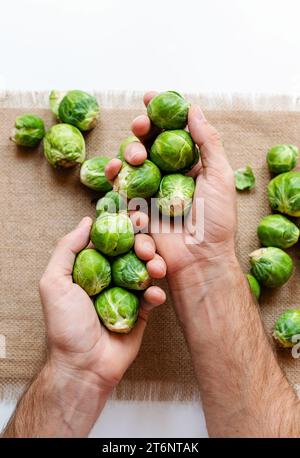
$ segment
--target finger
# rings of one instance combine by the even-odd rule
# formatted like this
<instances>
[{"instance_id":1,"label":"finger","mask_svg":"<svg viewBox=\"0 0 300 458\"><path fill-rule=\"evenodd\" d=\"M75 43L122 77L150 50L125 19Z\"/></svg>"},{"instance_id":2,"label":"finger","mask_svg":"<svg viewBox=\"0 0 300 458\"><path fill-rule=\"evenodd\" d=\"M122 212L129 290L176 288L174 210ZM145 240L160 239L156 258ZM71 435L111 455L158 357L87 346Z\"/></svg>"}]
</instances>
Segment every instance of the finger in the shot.
<instances>
[{"instance_id":1,"label":"finger","mask_svg":"<svg viewBox=\"0 0 300 458\"><path fill-rule=\"evenodd\" d=\"M151 100L153 98L158 95L158 92L156 91L149 91L144 94L143 101L146 107L147 107L147 106Z\"/></svg>"},{"instance_id":2,"label":"finger","mask_svg":"<svg viewBox=\"0 0 300 458\"><path fill-rule=\"evenodd\" d=\"M138 211L137 211L130 214L130 218L134 227L134 230L136 234L141 231L143 231L143 230L147 232L148 225L149 221L148 215L142 212Z\"/></svg>"},{"instance_id":3,"label":"finger","mask_svg":"<svg viewBox=\"0 0 300 458\"><path fill-rule=\"evenodd\" d=\"M133 120L131 127L131 129L134 135L143 140L148 136L151 130L151 122L148 116L144 115L140 115Z\"/></svg>"},{"instance_id":4,"label":"finger","mask_svg":"<svg viewBox=\"0 0 300 458\"><path fill-rule=\"evenodd\" d=\"M154 241L151 236L150 236L146 234L138 234L135 236L135 240L134 249L136 254L141 260L145 261L149 261L154 258L156 249Z\"/></svg>"},{"instance_id":5,"label":"finger","mask_svg":"<svg viewBox=\"0 0 300 458\"><path fill-rule=\"evenodd\" d=\"M139 116L133 120L132 124L131 129L134 135L139 138L141 142L145 144L148 148L152 145L151 144L156 137L160 132L160 129L153 125L152 124L148 116L144 115Z\"/></svg>"},{"instance_id":6,"label":"finger","mask_svg":"<svg viewBox=\"0 0 300 458\"><path fill-rule=\"evenodd\" d=\"M155 254L152 260L148 261L147 264L147 269L150 276L154 279L161 279L165 277L167 269L165 261L163 259L160 255L156 254Z\"/></svg>"},{"instance_id":7,"label":"finger","mask_svg":"<svg viewBox=\"0 0 300 458\"><path fill-rule=\"evenodd\" d=\"M88 245L92 221L91 217L85 217L80 222L76 228L71 232L63 237L57 244L51 258L46 270L47 276L53 278L72 275L73 266L76 254L78 253Z\"/></svg>"},{"instance_id":8,"label":"finger","mask_svg":"<svg viewBox=\"0 0 300 458\"><path fill-rule=\"evenodd\" d=\"M156 286L150 286L144 293L143 297L141 301L141 310L143 314L145 312L148 313L156 307L163 304L166 300L166 294L160 287Z\"/></svg>"},{"instance_id":9,"label":"finger","mask_svg":"<svg viewBox=\"0 0 300 458\"><path fill-rule=\"evenodd\" d=\"M136 136L144 143L149 143L152 139L156 137L160 131L157 127L153 126L148 116L144 115L141 115L134 119L132 123L131 129L135 136ZM156 96L159 93L155 91L150 91L144 94L143 100L146 108L152 98Z\"/></svg>"},{"instance_id":10,"label":"finger","mask_svg":"<svg viewBox=\"0 0 300 458\"><path fill-rule=\"evenodd\" d=\"M131 332L130 335L133 340L137 339L137 343L140 344L142 340L143 335L148 319L150 311L156 307L163 304L166 299L166 295L164 291L160 288L156 286L151 286L146 290L142 299L140 303L140 308L138 320L134 328Z\"/></svg>"},{"instance_id":11,"label":"finger","mask_svg":"<svg viewBox=\"0 0 300 458\"><path fill-rule=\"evenodd\" d=\"M112 181L115 179L119 172L122 166L122 162L120 159L114 158L106 165L105 170L105 174L106 178L110 181Z\"/></svg>"},{"instance_id":12,"label":"finger","mask_svg":"<svg viewBox=\"0 0 300 458\"><path fill-rule=\"evenodd\" d=\"M192 105L189 110L188 119L188 124L189 130L193 139L200 149L201 151L201 160L203 168L211 168L219 170L223 170L224 166L228 167L229 165L219 133L206 119L201 109L196 105Z\"/></svg>"},{"instance_id":13,"label":"finger","mask_svg":"<svg viewBox=\"0 0 300 458\"><path fill-rule=\"evenodd\" d=\"M131 142L127 147L124 155L127 162L134 166L137 166L142 164L147 158L147 152L143 144L139 142Z\"/></svg>"}]
</instances>

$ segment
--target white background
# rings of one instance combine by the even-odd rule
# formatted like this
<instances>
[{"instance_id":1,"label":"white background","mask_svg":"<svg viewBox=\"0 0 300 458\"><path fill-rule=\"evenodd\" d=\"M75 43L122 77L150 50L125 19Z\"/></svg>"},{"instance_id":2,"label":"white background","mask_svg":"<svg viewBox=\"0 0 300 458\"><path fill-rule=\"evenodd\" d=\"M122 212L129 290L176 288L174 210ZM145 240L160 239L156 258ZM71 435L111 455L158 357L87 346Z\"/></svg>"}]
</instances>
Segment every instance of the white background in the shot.
<instances>
[{"instance_id":1,"label":"white background","mask_svg":"<svg viewBox=\"0 0 300 458\"><path fill-rule=\"evenodd\" d=\"M173 89L186 92L299 94L300 90L300 34L299 30L300 2L296 0L279 1L275 0L151 0L2 0L0 22L0 89L29 90L80 88L90 90L118 90ZM194 437L207 435L201 407L196 404L176 403L115 403L109 403L92 432L93 436L114 437ZM1 403L0 408L0 426L4 424L14 405L10 403Z\"/></svg>"}]
</instances>

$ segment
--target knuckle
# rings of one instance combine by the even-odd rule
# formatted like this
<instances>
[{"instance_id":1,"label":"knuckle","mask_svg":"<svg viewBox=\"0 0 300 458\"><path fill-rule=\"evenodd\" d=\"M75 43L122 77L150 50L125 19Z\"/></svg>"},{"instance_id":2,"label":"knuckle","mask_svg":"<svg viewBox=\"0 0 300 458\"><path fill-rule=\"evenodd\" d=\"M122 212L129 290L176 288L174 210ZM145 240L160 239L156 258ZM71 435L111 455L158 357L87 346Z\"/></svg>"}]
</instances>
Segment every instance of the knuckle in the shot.
<instances>
[{"instance_id":1,"label":"knuckle","mask_svg":"<svg viewBox=\"0 0 300 458\"><path fill-rule=\"evenodd\" d=\"M227 184L232 184L234 181L234 173L232 169L230 168L232 167L228 167L227 172L226 170L225 175L226 181L229 183Z\"/></svg>"},{"instance_id":2,"label":"knuckle","mask_svg":"<svg viewBox=\"0 0 300 458\"><path fill-rule=\"evenodd\" d=\"M53 290L59 290L63 292L65 288L66 284L64 277L56 276L46 272L42 277L40 280L39 285L39 290L41 294L42 295Z\"/></svg>"},{"instance_id":3,"label":"knuckle","mask_svg":"<svg viewBox=\"0 0 300 458\"><path fill-rule=\"evenodd\" d=\"M59 248L64 245L64 241L65 237L66 236L59 238L56 243L56 246Z\"/></svg>"},{"instance_id":4,"label":"knuckle","mask_svg":"<svg viewBox=\"0 0 300 458\"><path fill-rule=\"evenodd\" d=\"M58 248L62 248L68 243L69 239L69 234L68 234L64 236L59 239L58 238L57 245Z\"/></svg>"},{"instance_id":5,"label":"knuckle","mask_svg":"<svg viewBox=\"0 0 300 458\"><path fill-rule=\"evenodd\" d=\"M44 274L41 278L39 282L39 290L42 295L47 289L50 283L49 279L47 274Z\"/></svg>"},{"instance_id":6,"label":"knuckle","mask_svg":"<svg viewBox=\"0 0 300 458\"><path fill-rule=\"evenodd\" d=\"M221 137L219 133L214 127L210 125L210 129L208 141L213 145L218 146L222 145L222 142Z\"/></svg>"}]
</instances>

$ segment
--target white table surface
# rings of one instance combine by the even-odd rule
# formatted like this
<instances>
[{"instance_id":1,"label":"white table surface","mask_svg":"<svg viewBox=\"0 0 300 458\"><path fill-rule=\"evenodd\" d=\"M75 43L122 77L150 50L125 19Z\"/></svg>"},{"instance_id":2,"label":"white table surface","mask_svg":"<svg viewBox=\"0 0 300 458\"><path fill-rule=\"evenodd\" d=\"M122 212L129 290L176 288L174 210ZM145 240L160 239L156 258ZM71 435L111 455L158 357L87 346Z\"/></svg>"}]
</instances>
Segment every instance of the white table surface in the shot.
<instances>
[{"instance_id":1,"label":"white table surface","mask_svg":"<svg viewBox=\"0 0 300 458\"><path fill-rule=\"evenodd\" d=\"M159 90L174 89L179 91L213 93L241 93L298 94L300 90L299 28L300 4L299 0L186 0L154 0L150 2L139 0L4 0L1 4L0 27L1 58L0 77L0 89L31 90L80 88L88 90L136 90L155 89ZM91 433L92 437L207 437L203 413L199 404L170 402L166 403L109 402ZM14 407L14 403L2 402L0 406L0 428L4 425Z\"/></svg>"}]
</instances>

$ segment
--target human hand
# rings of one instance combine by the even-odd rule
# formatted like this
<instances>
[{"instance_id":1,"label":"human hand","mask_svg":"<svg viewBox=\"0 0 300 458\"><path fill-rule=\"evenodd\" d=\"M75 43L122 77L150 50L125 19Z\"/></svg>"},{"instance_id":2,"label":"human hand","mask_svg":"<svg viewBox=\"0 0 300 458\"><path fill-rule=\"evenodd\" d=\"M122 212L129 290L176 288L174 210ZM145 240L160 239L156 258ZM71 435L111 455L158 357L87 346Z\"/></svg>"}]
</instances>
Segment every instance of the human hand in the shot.
<instances>
[{"instance_id":1,"label":"human hand","mask_svg":"<svg viewBox=\"0 0 300 458\"><path fill-rule=\"evenodd\" d=\"M165 292L157 286L151 286L143 293L139 317L135 327L128 335L120 335L109 332L100 322L91 299L83 289L72 281L72 271L76 254L88 245L92 220L86 216L75 229L60 240L57 245L40 283L40 292L44 310L48 340L50 364L59 370L70 372L79 380L91 380L102 389L110 391L119 381L138 353L149 313L152 309L165 301ZM147 263L147 268L151 277L157 279L164 277L166 272L166 266L162 259L156 252L155 242L148 234L136 234L134 249L137 255Z\"/></svg>"},{"instance_id":2,"label":"human hand","mask_svg":"<svg viewBox=\"0 0 300 458\"><path fill-rule=\"evenodd\" d=\"M201 157L199 161L190 173L196 180L193 208L188 218L183 233L151 233L157 245L158 251L167 264L169 281L178 273L187 272L186 279L190 277L189 273L195 271L195 262L199 268L204 269L222 265L223 259L227 264L231 260L235 263L234 244L234 239L236 223L236 196L234 184L233 173L228 161L219 135L215 128L209 124L198 106L192 105L189 110L188 121L188 126L191 136L201 151ZM132 132L140 139L142 143L135 142L128 145L125 154L126 161L134 165L138 165L144 162L147 156L147 147L159 132L151 123L150 119L145 114L136 118L132 124ZM121 167L121 160L114 159L106 166L106 174L108 179L113 180L117 175ZM196 202L200 197L204 205L204 220L195 218L195 210ZM193 233L189 233L189 227L202 225L204 223L203 240L196 239L197 230ZM144 102L146 106L157 93L150 92L144 95ZM190 243L186 243L188 234Z\"/></svg>"}]
</instances>

